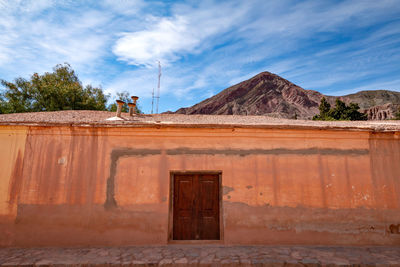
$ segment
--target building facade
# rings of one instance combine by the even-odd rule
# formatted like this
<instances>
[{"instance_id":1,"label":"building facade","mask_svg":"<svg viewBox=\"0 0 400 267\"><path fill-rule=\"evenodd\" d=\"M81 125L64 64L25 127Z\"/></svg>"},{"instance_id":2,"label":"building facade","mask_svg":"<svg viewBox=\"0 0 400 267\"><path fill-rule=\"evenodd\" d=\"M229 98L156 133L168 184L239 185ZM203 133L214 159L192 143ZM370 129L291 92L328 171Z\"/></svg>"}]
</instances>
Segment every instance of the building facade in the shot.
<instances>
[{"instance_id":1,"label":"building facade","mask_svg":"<svg viewBox=\"0 0 400 267\"><path fill-rule=\"evenodd\" d=\"M189 243L247 244L346 245L400 245L400 125L394 122L366 123L359 124L264 120L255 118L231 117L227 123L217 122L215 116L156 115L110 122L104 120L109 113L91 113L84 119L73 123L64 118L64 114L79 114L58 112L53 119L43 113L31 122L24 115L0 116L0 246L110 246ZM91 121L90 116L101 116Z\"/></svg>"}]
</instances>

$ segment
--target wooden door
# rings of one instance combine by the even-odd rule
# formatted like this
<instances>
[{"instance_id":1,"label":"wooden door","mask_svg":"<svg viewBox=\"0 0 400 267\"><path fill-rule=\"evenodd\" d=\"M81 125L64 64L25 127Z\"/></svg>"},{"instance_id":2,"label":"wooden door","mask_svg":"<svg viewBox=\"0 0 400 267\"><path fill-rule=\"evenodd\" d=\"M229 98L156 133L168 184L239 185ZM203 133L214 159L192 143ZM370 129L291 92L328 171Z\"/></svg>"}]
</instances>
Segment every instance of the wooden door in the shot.
<instances>
[{"instance_id":1,"label":"wooden door","mask_svg":"<svg viewBox=\"0 0 400 267\"><path fill-rule=\"evenodd\" d=\"M173 240L220 240L219 201L219 174L200 174L174 174L173 210Z\"/></svg>"}]
</instances>

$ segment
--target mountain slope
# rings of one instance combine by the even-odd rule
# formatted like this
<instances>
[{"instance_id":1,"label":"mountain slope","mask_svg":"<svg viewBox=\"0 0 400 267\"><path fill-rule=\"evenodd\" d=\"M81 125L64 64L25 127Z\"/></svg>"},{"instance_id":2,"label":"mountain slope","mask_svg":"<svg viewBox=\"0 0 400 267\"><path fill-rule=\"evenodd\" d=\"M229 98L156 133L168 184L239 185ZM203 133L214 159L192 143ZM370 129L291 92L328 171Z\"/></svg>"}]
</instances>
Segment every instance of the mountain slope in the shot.
<instances>
[{"instance_id":1,"label":"mountain slope","mask_svg":"<svg viewBox=\"0 0 400 267\"><path fill-rule=\"evenodd\" d=\"M358 103L361 109L366 109L370 108L374 106L379 106L391 103L394 104L400 104L400 92L397 92L385 90L374 90L372 91L361 91L356 93L343 96L342 98L350 102L354 102Z\"/></svg>"},{"instance_id":2,"label":"mountain slope","mask_svg":"<svg viewBox=\"0 0 400 267\"><path fill-rule=\"evenodd\" d=\"M318 107L320 99L323 95L318 92L310 90L306 90L274 74L267 72L262 72L254 77L224 90L218 94L191 107L178 109L175 113L186 114L212 114L216 115L220 114L251 115L268 115L278 117L291 118L295 116L299 118L309 118L318 112Z\"/></svg>"},{"instance_id":3,"label":"mountain slope","mask_svg":"<svg viewBox=\"0 0 400 267\"><path fill-rule=\"evenodd\" d=\"M288 118L311 119L314 115L319 113L318 106L322 97L326 97L329 102L333 105L337 97L324 95L316 91L304 89L277 75L269 72L263 72L250 79L230 87L224 90L218 94L199 103L191 107L178 109L175 113L184 114L203 114L226 115L266 115L275 117ZM391 91L381 90L376 91L362 91L357 93L338 97L346 103L353 102L357 102L362 110L369 114L370 119L387 118L391 117L400 103L400 93ZM378 116L378 112L385 112L388 114L382 114Z\"/></svg>"}]
</instances>

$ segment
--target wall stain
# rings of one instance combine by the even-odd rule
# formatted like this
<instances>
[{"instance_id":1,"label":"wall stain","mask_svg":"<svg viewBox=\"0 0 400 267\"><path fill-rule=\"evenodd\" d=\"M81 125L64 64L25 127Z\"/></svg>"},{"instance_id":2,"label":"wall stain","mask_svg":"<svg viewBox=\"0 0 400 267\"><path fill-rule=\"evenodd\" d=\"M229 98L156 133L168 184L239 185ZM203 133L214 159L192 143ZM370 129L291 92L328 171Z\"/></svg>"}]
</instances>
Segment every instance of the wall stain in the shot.
<instances>
[{"instance_id":1,"label":"wall stain","mask_svg":"<svg viewBox=\"0 0 400 267\"><path fill-rule=\"evenodd\" d=\"M391 224L389 227L389 232L392 234L400 234L400 224L394 225L395 224Z\"/></svg>"},{"instance_id":2,"label":"wall stain","mask_svg":"<svg viewBox=\"0 0 400 267\"><path fill-rule=\"evenodd\" d=\"M155 171L157 172L158 169L158 185L159 183L158 192L158 198L162 200L165 195L169 194L169 178L168 180L169 166L168 157L166 156L165 151L162 151L162 152L159 158L158 167Z\"/></svg>"},{"instance_id":3,"label":"wall stain","mask_svg":"<svg viewBox=\"0 0 400 267\"><path fill-rule=\"evenodd\" d=\"M10 185L9 198L9 202L10 206L13 206L18 200L19 195L21 190L22 185L23 157L21 152L19 149L18 153L11 176Z\"/></svg>"},{"instance_id":4,"label":"wall stain","mask_svg":"<svg viewBox=\"0 0 400 267\"><path fill-rule=\"evenodd\" d=\"M272 156L271 159L271 166L273 182L273 191L274 205L279 205L279 201L278 196L280 192L280 186L278 178L277 180L278 174L278 169L276 165L277 165L277 160L275 156Z\"/></svg>"},{"instance_id":5,"label":"wall stain","mask_svg":"<svg viewBox=\"0 0 400 267\"><path fill-rule=\"evenodd\" d=\"M387 137L387 134L370 133L369 141L370 159L370 170L372 182L372 198L375 202L375 205L391 209L400 209L400 186L397 181L400 173L400 166L398 163L400 159L400 143L398 140L388 139L382 139ZM393 164L395 162L398 164Z\"/></svg>"},{"instance_id":6,"label":"wall stain","mask_svg":"<svg viewBox=\"0 0 400 267\"><path fill-rule=\"evenodd\" d=\"M357 156L370 154L368 149L339 149L327 148L323 149L319 148L295 149L278 148L276 149L204 149L194 149L183 147L179 148L165 150L165 154L170 156L181 155L214 155L237 156L244 157L254 155L348 155ZM104 206L107 210L118 207L115 197L115 177L119 158L124 157L140 157L156 155L161 155L164 150L158 149L144 149L122 148L117 148L112 150L111 155L110 175L107 181L106 201L105 201ZM231 191L226 192L225 195Z\"/></svg>"},{"instance_id":7,"label":"wall stain","mask_svg":"<svg viewBox=\"0 0 400 267\"><path fill-rule=\"evenodd\" d=\"M254 187L250 185L249 185L245 187L248 189L252 189Z\"/></svg>"},{"instance_id":8,"label":"wall stain","mask_svg":"<svg viewBox=\"0 0 400 267\"><path fill-rule=\"evenodd\" d=\"M326 194L326 184L325 179L326 179L324 175L326 172L326 170L324 168L324 164L323 160L321 156L318 156L318 162L319 178L321 191L321 195L323 206L323 207L327 207L328 206Z\"/></svg>"}]
</instances>

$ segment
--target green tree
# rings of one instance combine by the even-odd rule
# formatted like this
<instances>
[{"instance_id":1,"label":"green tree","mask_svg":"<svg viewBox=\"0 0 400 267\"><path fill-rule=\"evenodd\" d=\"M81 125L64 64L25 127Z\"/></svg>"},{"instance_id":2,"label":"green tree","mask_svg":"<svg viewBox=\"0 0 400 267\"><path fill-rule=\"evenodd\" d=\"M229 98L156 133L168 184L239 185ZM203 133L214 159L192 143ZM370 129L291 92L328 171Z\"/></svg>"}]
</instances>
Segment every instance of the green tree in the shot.
<instances>
[{"instance_id":1,"label":"green tree","mask_svg":"<svg viewBox=\"0 0 400 267\"><path fill-rule=\"evenodd\" d=\"M102 89L88 85L84 87L69 64L56 65L51 73L47 72L42 75L34 73L29 80L22 78L17 78L12 82L1 80L1 84L4 88L0 95L0 113L30 112L41 111L74 110L106 110L106 104L109 96L104 94Z\"/></svg>"},{"instance_id":2,"label":"green tree","mask_svg":"<svg viewBox=\"0 0 400 267\"><path fill-rule=\"evenodd\" d=\"M362 113L358 111L360 108L358 104L356 103L350 103L348 107L346 107L344 118L347 120L358 121L363 120L367 120L367 114Z\"/></svg>"},{"instance_id":3,"label":"green tree","mask_svg":"<svg viewBox=\"0 0 400 267\"><path fill-rule=\"evenodd\" d=\"M313 117L313 120L327 120L327 119L329 116L329 114L331 106L324 97L321 100L319 107L320 114Z\"/></svg>"},{"instance_id":4,"label":"green tree","mask_svg":"<svg viewBox=\"0 0 400 267\"><path fill-rule=\"evenodd\" d=\"M320 106L319 107L320 115L323 117L327 116L330 110L331 106L327 101L324 96L321 100Z\"/></svg>"},{"instance_id":5,"label":"green tree","mask_svg":"<svg viewBox=\"0 0 400 267\"><path fill-rule=\"evenodd\" d=\"M314 120L367 120L367 115L359 112L359 105L356 103L350 103L348 107L344 102L339 99L336 99L334 108L330 108L330 104L326 100L325 98L322 98L319 108L320 114L314 116L313 119Z\"/></svg>"},{"instance_id":6,"label":"green tree","mask_svg":"<svg viewBox=\"0 0 400 267\"><path fill-rule=\"evenodd\" d=\"M335 106L331 111L330 109L329 116L331 117L335 120L346 120L345 117L346 108L347 108L346 104L342 101L338 99L336 99Z\"/></svg>"}]
</instances>

